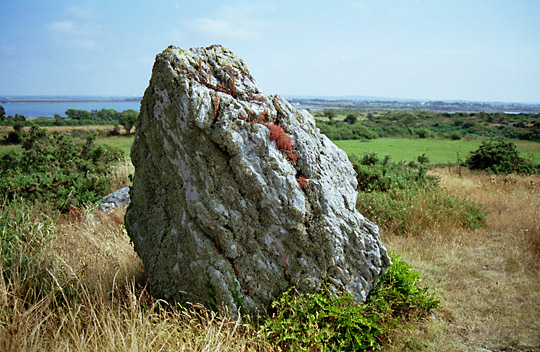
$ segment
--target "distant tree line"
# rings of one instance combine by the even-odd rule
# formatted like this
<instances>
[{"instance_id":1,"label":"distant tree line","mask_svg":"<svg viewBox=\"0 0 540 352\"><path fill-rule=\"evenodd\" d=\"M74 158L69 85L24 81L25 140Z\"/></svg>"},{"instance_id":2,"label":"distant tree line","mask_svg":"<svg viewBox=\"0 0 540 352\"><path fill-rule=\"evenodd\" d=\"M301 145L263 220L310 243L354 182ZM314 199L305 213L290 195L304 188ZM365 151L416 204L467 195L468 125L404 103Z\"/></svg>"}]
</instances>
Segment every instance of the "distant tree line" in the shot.
<instances>
[{"instance_id":1,"label":"distant tree line","mask_svg":"<svg viewBox=\"0 0 540 352\"><path fill-rule=\"evenodd\" d=\"M32 124L42 126L63 126L86 125L98 125L119 123L122 125L126 124L126 130L131 130L138 115L137 111L130 109L120 112L113 109L106 109L86 111L87 110L69 109L65 111L66 118L55 113L54 118L40 117L31 120L31 124L25 116L19 114L6 116L4 107L0 105L0 124L5 125L12 125L16 122L23 122L23 126L28 126Z\"/></svg>"},{"instance_id":2,"label":"distant tree line","mask_svg":"<svg viewBox=\"0 0 540 352\"><path fill-rule=\"evenodd\" d=\"M92 110L90 111L74 109L65 110L66 118L55 113L54 118L40 117L29 120L25 116L17 114L6 116L4 107L0 105L0 125L8 126L12 126L13 130L6 135L2 141L5 144L19 144L22 140L22 131L23 127L36 126L73 126L96 125L113 125L117 126L109 134L116 135L120 135L120 125L124 128L127 134L131 134L139 113L132 109L125 110L121 112L111 109Z\"/></svg>"},{"instance_id":3,"label":"distant tree line","mask_svg":"<svg viewBox=\"0 0 540 352\"><path fill-rule=\"evenodd\" d=\"M450 113L421 110L398 110L368 111L345 109L327 109L314 112L319 129L331 139L370 139L380 137L396 137L439 138L460 139L464 137L481 137L528 140L540 142L540 113L522 113L518 114L478 112L469 113L465 112Z\"/></svg>"}]
</instances>

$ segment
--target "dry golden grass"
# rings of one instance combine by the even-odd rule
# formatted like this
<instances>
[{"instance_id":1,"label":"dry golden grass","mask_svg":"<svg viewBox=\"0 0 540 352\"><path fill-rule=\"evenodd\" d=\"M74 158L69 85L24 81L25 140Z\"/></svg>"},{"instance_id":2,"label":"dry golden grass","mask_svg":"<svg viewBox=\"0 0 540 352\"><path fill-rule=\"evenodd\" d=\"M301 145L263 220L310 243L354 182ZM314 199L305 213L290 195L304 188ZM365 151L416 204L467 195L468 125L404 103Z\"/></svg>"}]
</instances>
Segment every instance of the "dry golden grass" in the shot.
<instances>
[{"instance_id":1,"label":"dry golden grass","mask_svg":"<svg viewBox=\"0 0 540 352\"><path fill-rule=\"evenodd\" d=\"M134 167L131 162L128 158L124 158L119 164L119 165L111 170L107 176L111 178L110 186L113 191L127 186L131 184L130 175L134 175Z\"/></svg>"},{"instance_id":2,"label":"dry golden grass","mask_svg":"<svg viewBox=\"0 0 540 352\"><path fill-rule=\"evenodd\" d=\"M135 253L123 227L123 212L118 210L112 213L82 211L76 214L72 213L70 221L58 223L49 231L54 231L55 239L46 250L45 256L54 258L55 265L48 268L44 278L38 279L32 275L5 280L0 278L0 345L0 351L215 351L268 351L273 349L255 328L225 312L218 315L200 306L170 307L166 303L152 298L144 288L145 279L141 262ZM29 283L36 289L50 283L49 292L36 298L30 297L27 292Z\"/></svg>"},{"instance_id":3,"label":"dry golden grass","mask_svg":"<svg viewBox=\"0 0 540 352\"><path fill-rule=\"evenodd\" d=\"M467 172L461 177L447 170L437 170L437 174L441 176L441 183L451 194L482 204L489 212L486 226L482 229L471 231L454 228L436 229L421 237L400 237L389 234L383 235L383 239L389 248L403 254L404 259L422 273L426 284L438 291L442 307L430 321L419 329L411 329L396 337L395 344L388 350L399 350L406 349L432 351L479 351L483 348L511 350L521 348L528 351L540 351L540 271L539 267L540 215L540 177L502 176L492 176Z\"/></svg>"}]
</instances>

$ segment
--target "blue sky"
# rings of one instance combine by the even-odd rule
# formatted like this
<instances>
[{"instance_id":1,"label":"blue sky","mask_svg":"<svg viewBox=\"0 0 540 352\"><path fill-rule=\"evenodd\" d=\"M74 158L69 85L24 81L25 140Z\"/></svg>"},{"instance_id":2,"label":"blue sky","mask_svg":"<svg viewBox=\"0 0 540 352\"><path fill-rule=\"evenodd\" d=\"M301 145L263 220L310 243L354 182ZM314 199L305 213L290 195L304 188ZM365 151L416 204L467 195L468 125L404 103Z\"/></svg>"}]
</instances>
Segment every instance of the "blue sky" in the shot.
<instances>
[{"instance_id":1,"label":"blue sky","mask_svg":"<svg viewBox=\"0 0 540 352\"><path fill-rule=\"evenodd\" d=\"M142 96L148 84L155 55L171 44L185 48L222 44L241 56L265 94L327 96L359 95L417 99L540 102L540 0L436 0L276 1L135 0L127 1L83 0L0 0L0 95L95 95Z\"/></svg>"}]
</instances>

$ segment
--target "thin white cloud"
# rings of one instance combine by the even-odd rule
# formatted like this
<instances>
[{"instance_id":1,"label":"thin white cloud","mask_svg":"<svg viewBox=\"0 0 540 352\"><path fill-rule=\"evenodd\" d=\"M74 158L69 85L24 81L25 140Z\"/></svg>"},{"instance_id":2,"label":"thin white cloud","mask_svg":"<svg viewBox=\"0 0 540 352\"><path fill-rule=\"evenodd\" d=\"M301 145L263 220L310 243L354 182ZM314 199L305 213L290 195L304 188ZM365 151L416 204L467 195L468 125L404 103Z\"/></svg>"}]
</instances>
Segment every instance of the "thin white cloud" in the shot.
<instances>
[{"instance_id":1,"label":"thin white cloud","mask_svg":"<svg viewBox=\"0 0 540 352\"><path fill-rule=\"evenodd\" d=\"M79 19L83 21L91 22L96 21L98 20L98 16L96 10L91 6L87 4L86 5L74 6L68 8L64 11L67 16Z\"/></svg>"},{"instance_id":2,"label":"thin white cloud","mask_svg":"<svg viewBox=\"0 0 540 352\"><path fill-rule=\"evenodd\" d=\"M49 24L45 26L46 29L51 32L57 34L72 33L74 29L75 25L75 21L65 20L63 21L56 21Z\"/></svg>"},{"instance_id":3,"label":"thin white cloud","mask_svg":"<svg viewBox=\"0 0 540 352\"><path fill-rule=\"evenodd\" d=\"M228 5L222 7L215 15L211 16L185 20L183 23L189 31L201 36L211 38L215 40L225 39L232 40L257 40L265 38L266 33L270 26L269 22L265 19L265 14L274 10L270 5L255 5L242 2L234 6Z\"/></svg>"},{"instance_id":4,"label":"thin white cloud","mask_svg":"<svg viewBox=\"0 0 540 352\"><path fill-rule=\"evenodd\" d=\"M96 16L93 11L77 7L72 7L63 12L70 18L50 22L45 25L45 29L57 43L63 46L71 48L89 51L99 51L104 49L99 43L98 45L97 39L102 32L102 27L99 23L95 21Z\"/></svg>"},{"instance_id":5,"label":"thin white cloud","mask_svg":"<svg viewBox=\"0 0 540 352\"><path fill-rule=\"evenodd\" d=\"M363 2L359 1L354 1L350 3L351 7L355 13L362 15L366 15L369 13L369 9L367 5Z\"/></svg>"}]
</instances>

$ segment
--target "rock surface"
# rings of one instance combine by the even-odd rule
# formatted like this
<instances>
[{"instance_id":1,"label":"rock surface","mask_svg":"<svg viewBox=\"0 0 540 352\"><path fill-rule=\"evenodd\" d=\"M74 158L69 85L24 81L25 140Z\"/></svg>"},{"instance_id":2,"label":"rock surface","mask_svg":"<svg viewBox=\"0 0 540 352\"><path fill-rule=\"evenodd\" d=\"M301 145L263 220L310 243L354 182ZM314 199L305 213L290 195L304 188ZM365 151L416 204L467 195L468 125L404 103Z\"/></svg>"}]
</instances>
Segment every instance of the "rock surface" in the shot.
<instances>
[{"instance_id":1,"label":"rock surface","mask_svg":"<svg viewBox=\"0 0 540 352\"><path fill-rule=\"evenodd\" d=\"M222 46L185 50L171 46L157 55L150 82L143 99L131 156L135 171L130 203L126 215L126 227L144 264L152 295L169 300L199 302L211 307L224 304L234 312L241 306L248 313L268 304L287 286L294 285L302 292L315 292L326 282L332 290L343 289L364 301L372 285L391 263L378 234L378 227L356 211L357 185L353 168L346 155L316 128L314 118L306 111L297 111L279 95L263 96L242 60Z\"/></svg>"},{"instance_id":2,"label":"rock surface","mask_svg":"<svg viewBox=\"0 0 540 352\"><path fill-rule=\"evenodd\" d=\"M116 208L126 208L130 202L129 187L124 187L109 194L102 199L99 209L103 211L111 211Z\"/></svg>"}]
</instances>

